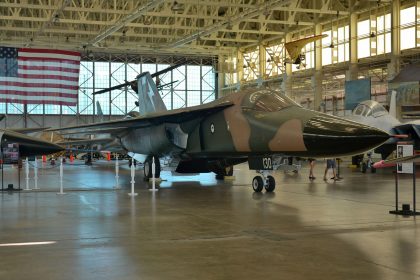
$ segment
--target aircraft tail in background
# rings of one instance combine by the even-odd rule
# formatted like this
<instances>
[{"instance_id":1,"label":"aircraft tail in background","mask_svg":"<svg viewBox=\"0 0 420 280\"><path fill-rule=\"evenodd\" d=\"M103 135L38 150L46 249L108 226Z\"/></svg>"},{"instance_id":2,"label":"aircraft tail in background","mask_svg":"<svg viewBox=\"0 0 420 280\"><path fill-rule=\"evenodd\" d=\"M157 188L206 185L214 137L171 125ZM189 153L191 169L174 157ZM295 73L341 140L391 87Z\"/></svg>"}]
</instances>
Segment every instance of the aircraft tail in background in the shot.
<instances>
[{"instance_id":1,"label":"aircraft tail in background","mask_svg":"<svg viewBox=\"0 0 420 280\"><path fill-rule=\"evenodd\" d=\"M146 72L141 74L137 77L138 81L137 85L138 85L139 109L140 114L143 115L154 112L159 112L168 111L160 95L156 85L151 76L149 72Z\"/></svg>"},{"instance_id":2,"label":"aircraft tail in background","mask_svg":"<svg viewBox=\"0 0 420 280\"><path fill-rule=\"evenodd\" d=\"M391 95L390 105L389 110L389 114L395 118L396 118L396 98L397 92L394 90L392 90Z\"/></svg>"},{"instance_id":3,"label":"aircraft tail in background","mask_svg":"<svg viewBox=\"0 0 420 280\"><path fill-rule=\"evenodd\" d=\"M104 121L104 115L101 107L99 101L96 101L97 114L99 118L99 121L102 122Z\"/></svg>"}]
</instances>

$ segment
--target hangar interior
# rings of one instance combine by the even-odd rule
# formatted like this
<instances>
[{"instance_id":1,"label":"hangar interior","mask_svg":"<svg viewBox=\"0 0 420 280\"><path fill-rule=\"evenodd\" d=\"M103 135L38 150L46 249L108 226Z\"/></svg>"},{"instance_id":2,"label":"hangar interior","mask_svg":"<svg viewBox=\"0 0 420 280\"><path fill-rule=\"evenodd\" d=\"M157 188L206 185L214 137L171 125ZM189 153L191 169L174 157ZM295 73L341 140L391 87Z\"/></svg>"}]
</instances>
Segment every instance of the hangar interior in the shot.
<instances>
[{"instance_id":1,"label":"hangar interior","mask_svg":"<svg viewBox=\"0 0 420 280\"><path fill-rule=\"evenodd\" d=\"M133 93L129 87L99 96L92 96L92 92L134 79L141 71L155 72L186 58L186 66L172 71L161 78L166 82L177 81L164 88L162 93L169 108L177 108L204 103L244 87L255 87L264 84L280 89L306 107L344 116L344 81L370 77L372 84L372 98L384 104L388 102L389 82L406 64L418 62L418 3L414 1L312 1L290 1L152 1L51 1L5 1L0 3L2 28L0 35L2 45L18 47L54 47L80 51L82 55L79 101L77 106L32 105L25 108L22 104L0 103L0 111L8 116L2 123L6 126L55 126L64 123L80 124L95 121L96 101L100 102L105 115L117 118L133 109ZM305 67L284 63L287 56L284 46L286 42L297 40L315 34L328 34L324 39L306 45L303 51L306 57ZM418 104L417 88L413 87L400 95L398 104ZM61 116L49 118L50 114Z\"/></svg>"},{"instance_id":2,"label":"hangar interior","mask_svg":"<svg viewBox=\"0 0 420 280\"><path fill-rule=\"evenodd\" d=\"M69 166L64 184L70 195L56 197L58 168L45 167L40 173L43 192L2 193L1 232L6 260L0 264L0 274L9 279L23 279L35 276L56 279L160 279L272 279L419 279L420 255L418 227L415 219L389 215L394 202L394 176L389 171L379 171L375 174L362 174L343 167L344 180L323 182L324 162L320 160L315 171L316 181L307 181L308 166L304 166L298 173L278 172L275 176L280 185L275 193L253 194L249 189L251 174L246 165L235 167L236 181L223 183L203 174L186 183L176 177L167 176L157 194L148 192L149 184L136 178L139 198L128 199L130 168L121 165L122 192L113 189L113 167L102 163L95 167ZM117 0L109 1L87 0L5 0L0 2L0 47L43 48L77 51L81 54L78 101L77 106L0 103L0 114L6 114L0 125L4 127L58 127L99 122L99 104L106 120L116 120L137 109L135 92L129 87L98 95L91 93L133 80L139 74L146 71L153 73L178 63L183 65L159 76L162 99L169 110L204 104L242 89L268 87L280 90L306 108L345 117L345 83L352 80L371 79L371 99L386 105L390 103L391 90L397 90L397 112L400 119L405 119L404 105L417 113L419 103L419 80L408 83L389 83L407 65L420 63L420 1L408 0L175 0ZM285 44L311 36L328 35L303 47L304 64L289 64ZM411 178L401 176L401 200L410 201ZM16 182L16 169L5 169L5 181ZM9 245L34 241L51 244L20 247Z\"/></svg>"}]
</instances>

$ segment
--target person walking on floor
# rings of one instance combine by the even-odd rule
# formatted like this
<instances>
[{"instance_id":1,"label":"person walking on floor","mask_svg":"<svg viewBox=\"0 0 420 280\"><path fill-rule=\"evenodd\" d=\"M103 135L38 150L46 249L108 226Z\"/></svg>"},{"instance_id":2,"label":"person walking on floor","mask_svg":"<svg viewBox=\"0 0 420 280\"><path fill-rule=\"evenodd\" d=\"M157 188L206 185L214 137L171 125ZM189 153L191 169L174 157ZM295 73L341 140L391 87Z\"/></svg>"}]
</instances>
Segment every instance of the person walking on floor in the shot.
<instances>
[{"instance_id":1,"label":"person walking on floor","mask_svg":"<svg viewBox=\"0 0 420 280\"><path fill-rule=\"evenodd\" d=\"M335 159L327 159L327 164L324 173L324 178L323 178L326 182L327 178L327 174L329 169L332 169L333 173L333 177L331 179L335 181L340 179L336 176L336 163Z\"/></svg>"},{"instance_id":2,"label":"person walking on floor","mask_svg":"<svg viewBox=\"0 0 420 280\"><path fill-rule=\"evenodd\" d=\"M316 179L316 178L313 173L314 168L315 164L315 160L314 158L310 158L308 159L310 168L309 173L309 179L312 180Z\"/></svg>"}]
</instances>

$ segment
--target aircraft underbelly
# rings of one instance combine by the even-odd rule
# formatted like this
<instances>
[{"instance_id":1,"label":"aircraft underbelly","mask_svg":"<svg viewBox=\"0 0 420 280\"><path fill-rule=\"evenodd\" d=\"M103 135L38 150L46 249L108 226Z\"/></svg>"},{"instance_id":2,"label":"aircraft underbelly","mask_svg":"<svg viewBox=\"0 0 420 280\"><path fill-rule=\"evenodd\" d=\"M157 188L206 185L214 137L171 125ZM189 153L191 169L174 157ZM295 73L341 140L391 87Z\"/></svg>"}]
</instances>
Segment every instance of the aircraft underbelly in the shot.
<instances>
[{"instance_id":1,"label":"aircraft underbelly","mask_svg":"<svg viewBox=\"0 0 420 280\"><path fill-rule=\"evenodd\" d=\"M170 130L167 125L163 124L153 127L143 128L134 130L127 135L121 138L121 141L125 149L126 149L130 152L147 155L167 155L182 151L186 147L186 140L183 141L181 133L178 129L173 129L171 126ZM182 147L183 144L185 147Z\"/></svg>"}]
</instances>

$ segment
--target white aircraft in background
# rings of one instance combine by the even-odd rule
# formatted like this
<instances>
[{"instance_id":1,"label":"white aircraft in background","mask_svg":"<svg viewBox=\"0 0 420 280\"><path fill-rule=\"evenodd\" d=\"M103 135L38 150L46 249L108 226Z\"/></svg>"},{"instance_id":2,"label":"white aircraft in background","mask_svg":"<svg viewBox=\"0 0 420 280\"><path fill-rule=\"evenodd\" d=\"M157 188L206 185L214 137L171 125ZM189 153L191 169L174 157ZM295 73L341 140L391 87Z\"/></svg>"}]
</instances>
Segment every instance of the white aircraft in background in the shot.
<instances>
[{"instance_id":1,"label":"white aircraft in background","mask_svg":"<svg viewBox=\"0 0 420 280\"><path fill-rule=\"evenodd\" d=\"M376 101L371 100L367 100L360 103L354 108L351 115L345 117L347 119L383 130L394 136L389 139L382 145L374 149L374 153L380 153L383 159L387 158L396 148L396 143L399 141L414 141L414 148L420 149L420 121L413 121L402 123L396 117L396 92L393 92L391 98L389 113L381 104Z\"/></svg>"}]
</instances>

